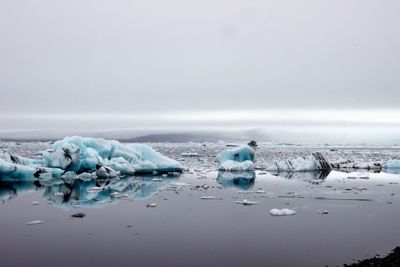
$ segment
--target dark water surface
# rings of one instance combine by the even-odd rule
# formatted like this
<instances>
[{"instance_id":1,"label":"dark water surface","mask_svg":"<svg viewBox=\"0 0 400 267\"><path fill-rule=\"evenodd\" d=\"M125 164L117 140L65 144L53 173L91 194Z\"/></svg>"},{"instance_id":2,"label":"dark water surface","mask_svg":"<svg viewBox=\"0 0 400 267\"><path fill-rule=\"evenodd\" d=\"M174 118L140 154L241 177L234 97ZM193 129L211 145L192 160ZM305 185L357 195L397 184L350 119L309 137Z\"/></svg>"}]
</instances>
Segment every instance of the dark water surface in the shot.
<instances>
[{"instance_id":1,"label":"dark water surface","mask_svg":"<svg viewBox=\"0 0 400 267\"><path fill-rule=\"evenodd\" d=\"M235 177L211 171L201 175L195 172L185 173L179 177L134 177L113 181L102 181L38 183L29 182L21 183L3 182L0 187L3 202L0 206L0 266L326 266L334 266L350 262L354 259L370 257L378 253L386 253L400 243L398 226L400 222L400 176L392 174L350 173L331 172L325 180L315 180L318 174L303 173L289 179L257 171L253 180L244 175L244 183L239 175ZM297 211L295 216L275 217L268 214L271 208L289 208ZM259 205L243 206L234 202L245 199L257 201ZM87 215L83 218L71 218L70 214L82 212ZM43 220L42 224L26 225L31 220ZM153 202L158 204L153 209L145 206ZM204 200L202 196L213 196L216 198ZM321 215L320 210L328 210L329 214ZM31 204L38 200L38 205Z\"/></svg>"},{"instance_id":2,"label":"dark water surface","mask_svg":"<svg viewBox=\"0 0 400 267\"><path fill-rule=\"evenodd\" d=\"M181 161L188 169L181 176L138 176L112 180L84 181L70 179L53 181L0 182L0 266L226 266L334 266L373 256L377 253L384 255L400 243L400 174L357 172L346 173L342 172L319 173L311 172L270 174L263 172L263 168L269 161L307 155L315 151L320 151L332 161L342 158L357 160L382 160L399 158L399 149L371 148L351 148L273 147L260 145L257 152L256 172L239 173L233 174L216 171L215 155L226 146L222 144L188 144L151 144L160 152ZM27 157L42 149L47 149L51 143L3 143L1 148ZM269 214L272 208L288 208L296 211L295 216L275 217ZM244 199L260 202L256 205L246 206L235 203ZM198 153L198 157L181 157L182 152ZM73 219L71 215L80 212L87 216ZM42 224L26 225L32 220L42 220ZM146 207L152 203L157 203L156 207ZM201 199L211 196L215 199ZM327 209L328 214L320 214Z\"/></svg>"}]
</instances>

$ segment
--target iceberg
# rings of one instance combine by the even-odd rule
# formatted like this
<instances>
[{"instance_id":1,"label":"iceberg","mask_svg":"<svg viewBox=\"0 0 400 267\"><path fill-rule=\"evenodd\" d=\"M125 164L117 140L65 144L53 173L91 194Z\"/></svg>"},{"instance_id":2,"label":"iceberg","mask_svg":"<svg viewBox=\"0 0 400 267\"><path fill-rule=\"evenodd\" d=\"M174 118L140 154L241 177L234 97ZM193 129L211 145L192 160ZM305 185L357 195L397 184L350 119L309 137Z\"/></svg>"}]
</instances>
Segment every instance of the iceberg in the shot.
<instances>
[{"instance_id":1,"label":"iceberg","mask_svg":"<svg viewBox=\"0 0 400 267\"><path fill-rule=\"evenodd\" d=\"M316 152L306 157L298 157L298 158L279 161L267 166L266 170L272 172L294 172L317 171L330 171L332 168L331 164L328 161L321 153Z\"/></svg>"},{"instance_id":2,"label":"iceberg","mask_svg":"<svg viewBox=\"0 0 400 267\"><path fill-rule=\"evenodd\" d=\"M93 173L101 178L113 178L122 175L132 175L138 173L153 173L182 172L183 166L177 161L167 157L157 152L147 145L139 144L123 144L115 140L107 140L100 138L95 138L72 136L55 142L50 150L41 152L41 158L35 159L31 159L12 155L6 152L0 152L0 180L15 179L28 179L60 177L66 174L69 178L74 172L77 176L88 177L92 177Z\"/></svg>"},{"instance_id":3,"label":"iceberg","mask_svg":"<svg viewBox=\"0 0 400 267\"><path fill-rule=\"evenodd\" d=\"M217 158L219 166L219 170L224 171L254 171L255 154L255 150L250 146L246 145L235 148L227 149L218 154Z\"/></svg>"}]
</instances>

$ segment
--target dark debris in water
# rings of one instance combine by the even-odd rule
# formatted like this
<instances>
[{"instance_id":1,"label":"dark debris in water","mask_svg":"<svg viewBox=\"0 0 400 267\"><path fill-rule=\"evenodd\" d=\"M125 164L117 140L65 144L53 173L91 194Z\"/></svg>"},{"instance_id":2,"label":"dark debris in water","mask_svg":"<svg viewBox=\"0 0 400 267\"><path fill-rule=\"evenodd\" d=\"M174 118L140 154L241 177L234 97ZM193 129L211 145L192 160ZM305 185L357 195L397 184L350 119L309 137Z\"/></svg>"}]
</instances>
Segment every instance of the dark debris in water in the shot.
<instances>
[{"instance_id":1,"label":"dark debris in water","mask_svg":"<svg viewBox=\"0 0 400 267\"><path fill-rule=\"evenodd\" d=\"M82 213L75 213L70 215L72 216L70 217L77 218L82 218L86 216L86 214Z\"/></svg>"},{"instance_id":2,"label":"dark debris in water","mask_svg":"<svg viewBox=\"0 0 400 267\"><path fill-rule=\"evenodd\" d=\"M396 267L400 266L400 247L396 247L396 248L392 250L392 252L385 257L382 258L376 257L380 255L378 255L372 258L368 259L362 260L357 263L349 264L351 265L344 264L344 267Z\"/></svg>"}]
</instances>

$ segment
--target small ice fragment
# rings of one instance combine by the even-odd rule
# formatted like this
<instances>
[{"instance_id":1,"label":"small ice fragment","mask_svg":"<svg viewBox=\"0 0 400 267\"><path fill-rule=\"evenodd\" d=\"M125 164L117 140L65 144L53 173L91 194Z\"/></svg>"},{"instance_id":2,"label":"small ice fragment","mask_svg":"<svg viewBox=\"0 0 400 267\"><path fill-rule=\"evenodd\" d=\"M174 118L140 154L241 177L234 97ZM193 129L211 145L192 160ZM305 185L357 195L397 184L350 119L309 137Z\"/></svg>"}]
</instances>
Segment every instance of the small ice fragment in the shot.
<instances>
[{"instance_id":1,"label":"small ice fragment","mask_svg":"<svg viewBox=\"0 0 400 267\"><path fill-rule=\"evenodd\" d=\"M264 194L267 193L263 190L258 190L254 193L260 194Z\"/></svg>"},{"instance_id":2,"label":"small ice fragment","mask_svg":"<svg viewBox=\"0 0 400 267\"><path fill-rule=\"evenodd\" d=\"M246 199L242 200L244 201L236 201L237 204L241 204L246 206L249 205L254 205L259 204L259 202L251 201L250 201Z\"/></svg>"},{"instance_id":3,"label":"small ice fragment","mask_svg":"<svg viewBox=\"0 0 400 267\"><path fill-rule=\"evenodd\" d=\"M329 211L327 210L323 210L321 211L318 212L322 215L325 215L329 213Z\"/></svg>"},{"instance_id":4,"label":"small ice fragment","mask_svg":"<svg viewBox=\"0 0 400 267\"><path fill-rule=\"evenodd\" d=\"M275 208L270 210L270 214L274 216L282 216L295 215L296 213L296 211L288 209L277 209Z\"/></svg>"},{"instance_id":5,"label":"small ice fragment","mask_svg":"<svg viewBox=\"0 0 400 267\"><path fill-rule=\"evenodd\" d=\"M150 203L146 205L146 207L150 207L153 208L157 206L157 204L155 203Z\"/></svg>"},{"instance_id":6,"label":"small ice fragment","mask_svg":"<svg viewBox=\"0 0 400 267\"><path fill-rule=\"evenodd\" d=\"M35 205L33 206L39 205L39 202L38 201L35 201L31 202L31 205Z\"/></svg>"},{"instance_id":7,"label":"small ice fragment","mask_svg":"<svg viewBox=\"0 0 400 267\"><path fill-rule=\"evenodd\" d=\"M116 196L116 197L120 195L120 193L118 192L114 192L109 195L115 196Z\"/></svg>"},{"instance_id":8,"label":"small ice fragment","mask_svg":"<svg viewBox=\"0 0 400 267\"><path fill-rule=\"evenodd\" d=\"M40 220L34 220L27 222L26 225L32 225L41 224L45 222L41 220Z\"/></svg>"},{"instance_id":9,"label":"small ice fragment","mask_svg":"<svg viewBox=\"0 0 400 267\"><path fill-rule=\"evenodd\" d=\"M86 216L86 214L82 213L75 213L70 215L72 216L70 217L77 218L82 218Z\"/></svg>"},{"instance_id":10,"label":"small ice fragment","mask_svg":"<svg viewBox=\"0 0 400 267\"><path fill-rule=\"evenodd\" d=\"M210 187L208 185L204 184L202 186L203 189L208 189Z\"/></svg>"},{"instance_id":11,"label":"small ice fragment","mask_svg":"<svg viewBox=\"0 0 400 267\"><path fill-rule=\"evenodd\" d=\"M162 178L163 176L164 178L169 176L166 174L162 174Z\"/></svg>"},{"instance_id":12,"label":"small ice fragment","mask_svg":"<svg viewBox=\"0 0 400 267\"><path fill-rule=\"evenodd\" d=\"M213 196L202 196L201 199L204 200L212 200L216 198Z\"/></svg>"},{"instance_id":13,"label":"small ice fragment","mask_svg":"<svg viewBox=\"0 0 400 267\"><path fill-rule=\"evenodd\" d=\"M96 187L96 186L89 189L92 191L99 191L103 188L99 187Z\"/></svg>"},{"instance_id":14,"label":"small ice fragment","mask_svg":"<svg viewBox=\"0 0 400 267\"><path fill-rule=\"evenodd\" d=\"M162 179L158 178L153 178L152 181L155 182L162 182Z\"/></svg>"},{"instance_id":15,"label":"small ice fragment","mask_svg":"<svg viewBox=\"0 0 400 267\"><path fill-rule=\"evenodd\" d=\"M55 191L54 196L63 196L65 195L61 192L56 192Z\"/></svg>"}]
</instances>

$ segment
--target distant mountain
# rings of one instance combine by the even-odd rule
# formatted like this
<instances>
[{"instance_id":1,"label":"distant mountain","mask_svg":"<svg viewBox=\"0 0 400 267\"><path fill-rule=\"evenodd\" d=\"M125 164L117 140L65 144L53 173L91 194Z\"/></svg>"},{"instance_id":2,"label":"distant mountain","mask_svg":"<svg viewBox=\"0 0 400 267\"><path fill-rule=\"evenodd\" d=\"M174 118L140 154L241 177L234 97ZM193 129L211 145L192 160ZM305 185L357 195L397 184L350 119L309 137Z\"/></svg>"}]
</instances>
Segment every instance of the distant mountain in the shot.
<instances>
[{"instance_id":1,"label":"distant mountain","mask_svg":"<svg viewBox=\"0 0 400 267\"><path fill-rule=\"evenodd\" d=\"M195 142L216 142L220 140L229 141L238 139L226 136L221 134L205 133L164 133L162 134L150 134L136 137L127 139L120 139L120 141L127 142L169 142L174 143Z\"/></svg>"}]
</instances>

